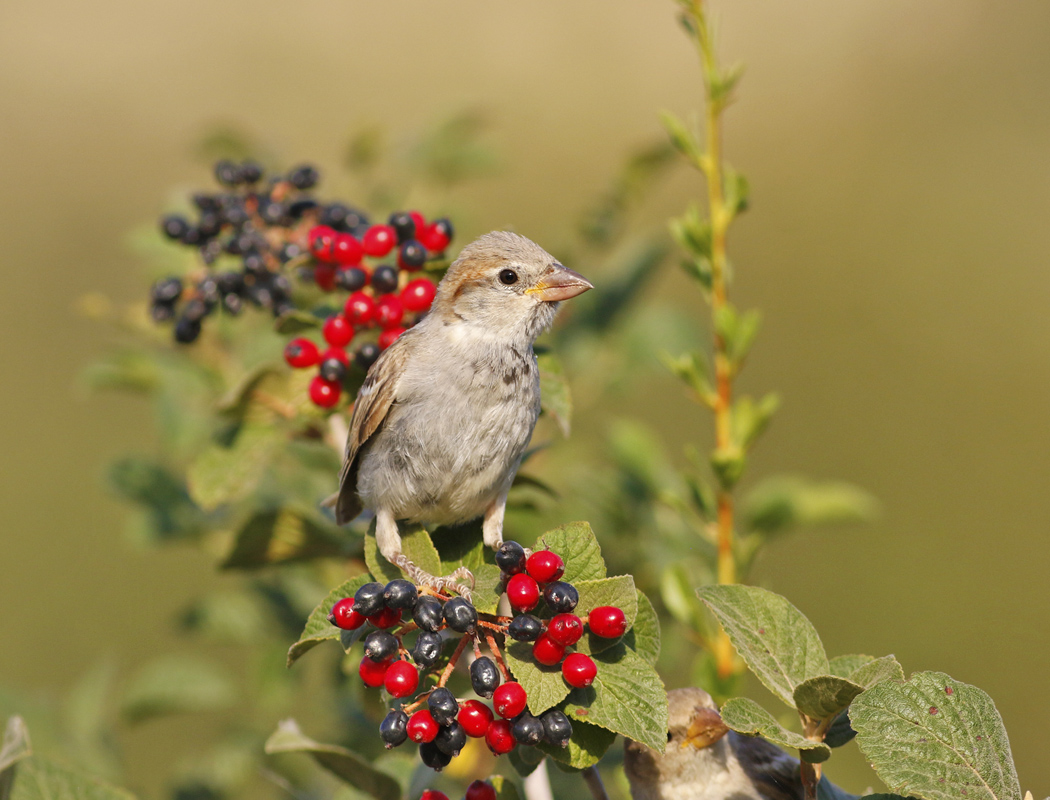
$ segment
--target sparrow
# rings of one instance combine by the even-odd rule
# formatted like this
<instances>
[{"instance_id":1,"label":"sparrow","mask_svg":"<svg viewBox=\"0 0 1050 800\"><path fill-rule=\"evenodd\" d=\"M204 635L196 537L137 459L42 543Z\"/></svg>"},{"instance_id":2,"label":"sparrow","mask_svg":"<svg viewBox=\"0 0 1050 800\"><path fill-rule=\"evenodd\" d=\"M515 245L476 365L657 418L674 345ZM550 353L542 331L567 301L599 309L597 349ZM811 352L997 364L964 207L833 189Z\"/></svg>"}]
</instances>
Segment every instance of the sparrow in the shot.
<instances>
[{"instance_id":1,"label":"sparrow","mask_svg":"<svg viewBox=\"0 0 1050 800\"><path fill-rule=\"evenodd\" d=\"M669 729L666 749L662 754L629 739L625 745L624 766L634 800L804 800L804 791L800 776L799 761L760 737L744 736L730 730L723 721L714 702L708 693L697 687L669 691ZM843 800L857 797L838 788L822 777L818 788L819 796Z\"/></svg>"},{"instance_id":2,"label":"sparrow","mask_svg":"<svg viewBox=\"0 0 1050 800\"><path fill-rule=\"evenodd\" d=\"M430 312L391 345L370 368L353 406L335 510L338 524L346 524L367 508L375 511L377 547L384 557L418 583L470 592L455 580L470 577L464 568L449 576L430 576L402 554L398 520L435 525L457 525L483 516L483 543L497 550L501 544L507 495L540 413L540 388L534 341L553 321L560 303L594 287L525 236L494 230L465 247L440 282Z\"/></svg>"}]
</instances>

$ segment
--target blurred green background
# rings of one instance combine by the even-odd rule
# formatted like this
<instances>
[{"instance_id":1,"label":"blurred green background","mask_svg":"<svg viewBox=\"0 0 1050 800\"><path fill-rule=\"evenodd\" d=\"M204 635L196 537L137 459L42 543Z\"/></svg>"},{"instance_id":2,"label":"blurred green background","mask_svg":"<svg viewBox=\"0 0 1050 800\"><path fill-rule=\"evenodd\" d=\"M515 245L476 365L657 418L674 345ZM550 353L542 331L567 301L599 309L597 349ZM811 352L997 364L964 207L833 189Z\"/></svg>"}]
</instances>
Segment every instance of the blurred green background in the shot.
<instances>
[{"instance_id":1,"label":"blurred green background","mask_svg":"<svg viewBox=\"0 0 1050 800\"><path fill-rule=\"evenodd\" d=\"M756 453L751 477L784 470L857 482L881 498L883 515L871 526L807 534L777 541L759 562L757 579L793 600L814 622L830 652L895 653L907 670L939 669L990 692L1005 719L1024 788L1050 793L1041 720L1050 708L1048 612L1050 325L1050 9L1044 2L858 0L781 3L742 0L717 4L723 61L744 61L748 69L726 127L728 158L752 180L752 209L733 230L734 300L764 309L764 328L741 387L782 392L783 408ZM542 242L566 229L633 147L661 136L655 112L666 107L686 117L700 106L695 54L676 24L671 2L387 3L335 2L103 3L10 0L0 5L0 230L7 301L0 322L4 371L0 399L0 501L4 514L0 603L0 683L44 695L66 689L92 664L109 657L124 670L181 645L168 622L192 595L227 580L202 553L186 550L134 552L123 537L124 511L102 487L102 468L113 455L152 447L147 406L123 397L85 397L76 374L108 342L108 331L74 312L76 298L96 289L124 301L145 296L140 267L124 243L128 228L154 220L176 186L203 184L207 174L191 145L218 123L239 126L286 159L313 159L326 171L325 194L336 195L346 135L363 124L382 124L398 140L463 108L479 109L490 124L485 140L502 154L498 173L455 190L461 237L507 225ZM704 438L709 425L667 376L600 414L646 417L675 452L682 438ZM155 789L158 765L195 749L208 716L151 722L124 744L134 786ZM700 190L696 177L682 169L660 186L642 216L654 228ZM701 315L700 298L669 268L646 300ZM853 749L831 773L857 791L865 774ZM604 418L577 421L582 438L600 431Z\"/></svg>"}]
</instances>

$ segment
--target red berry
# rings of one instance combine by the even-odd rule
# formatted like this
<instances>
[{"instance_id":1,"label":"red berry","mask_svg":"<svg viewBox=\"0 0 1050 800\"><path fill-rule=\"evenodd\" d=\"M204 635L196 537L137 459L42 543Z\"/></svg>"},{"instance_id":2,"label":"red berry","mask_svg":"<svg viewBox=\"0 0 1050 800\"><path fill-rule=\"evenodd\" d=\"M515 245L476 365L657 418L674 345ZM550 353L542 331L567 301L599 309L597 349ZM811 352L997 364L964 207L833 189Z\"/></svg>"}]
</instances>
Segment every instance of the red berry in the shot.
<instances>
[{"instance_id":1,"label":"red berry","mask_svg":"<svg viewBox=\"0 0 1050 800\"><path fill-rule=\"evenodd\" d=\"M567 657L562 665L563 677L570 686L577 688L582 688L592 685L598 671L596 665L590 657L582 653L573 653Z\"/></svg>"},{"instance_id":2,"label":"red berry","mask_svg":"<svg viewBox=\"0 0 1050 800\"><path fill-rule=\"evenodd\" d=\"M360 327L371 323L375 315L376 304L372 297L361 290L350 294L344 306L344 313L347 319L354 325Z\"/></svg>"},{"instance_id":3,"label":"red berry","mask_svg":"<svg viewBox=\"0 0 1050 800\"><path fill-rule=\"evenodd\" d=\"M324 324L322 330L323 335L326 341L331 345L339 347L345 347L353 339L354 333L354 328L344 315L337 314L328 318Z\"/></svg>"},{"instance_id":4,"label":"red berry","mask_svg":"<svg viewBox=\"0 0 1050 800\"><path fill-rule=\"evenodd\" d=\"M556 643L566 647L576 644L583 635L583 623L579 617L571 613L563 613L555 616L548 624L547 635Z\"/></svg>"},{"instance_id":5,"label":"red berry","mask_svg":"<svg viewBox=\"0 0 1050 800\"><path fill-rule=\"evenodd\" d=\"M342 266L353 266L360 263L363 255L363 249L361 244L353 235L340 233L335 236L331 249L333 260L338 264Z\"/></svg>"},{"instance_id":6,"label":"red berry","mask_svg":"<svg viewBox=\"0 0 1050 800\"><path fill-rule=\"evenodd\" d=\"M378 338L378 345L383 350L387 349L406 329L402 327L394 327L382 331Z\"/></svg>"},{"instance_id":7,"label":"red berry","mask_svg":"<svg viewBox=\"0 0 1050 800\"><path fill-rule=\"evenodd\" d=\"M287 344L284 350L284 358L289 365L294 368L305 368L318 364L321 360L318 348L311 340L300 337L292 340Z\"/></svg>"},{"instance_id":8,"label":"red berry","mask_svg":"<svg viewBox=\"0 0 1050 800\"><path fill-rule=\"evenodd\" d=\"M609 606L601 606L593 609L588 615L588 626L593 634L602 638L618 638L626 632L626 620L624 612L619 607Z\"/></svg>"},{"instance_id":9,"label":"red berry","mask_svg":"<svg viewBox=\"0 0 1050 800\"><path fill-rule=\"evenodd\" d=\"M367 618L376 628L385 629L392 627L400 622L402 617L402 613L400 609L383 608L382 610Z\"/></svg>"},{"instance_id":10,"label":"red berry","mask_svg":"<svg viewBox=\"0 0 1050 800\"><path fill-rule=\"evenodd\" d=\"M549 550L541 550L533 553L528 558L526 564L526 571L539 583L547 583L560 579L564 573L564 563L561 557Z\"/></svg>"},{"instance_id":11,"label":"red berry","mask_svg":"<svg viewBox=\"0 0 1050 800\"><path fill-rule=\"evenodd\" d=\"M424 311L430 307L436 294L436 287L433 282L425 278L418 278L407 283L400 293L405 309L414 312Z\"/></svg>"},{"instance_id":12,"label":"red berry","mask_svg":"<svg viewBox=\"0 0 1050 800\"><path fill-rule=\"evenodd\" d=\"M315 405L324 408L330 408L334 406L338 403L341 392L341 387L339 383L329 381L318 375L313 378L309 386L309 394L310 398Z\"/></svg>"},{"instance_id":13,"label":"red berry","mask_svg":"<svg viewBox=\"0 0 1050 800\"><path fill-rule=\"evenodd\" d=\"M334 604L329 615L329 619L335 626L345 630L353 630L359 628L367 620L364 616L353 610L354 600L352 596L341 600Z\"/></svg>"},{"instance_id":14,"label":"red berry","mask_svg":"<svg viewBox=\"0 0 1050 800\"><path fill-rule=\"evenodd\" d=\"M349 357L346 351L343 347L330 347L322 352L319 359L320 364L329 359L334 359L338 360L345 365L349 365Z\"/></svg>"},{"instance_id":15,"label":"red berry","mask_svg":"<svg viewBox=\"0 0 1050 800\"><path fill-rule=\"evenodd\" d=\"M506 593L510 603L516 610L526 612L535 608L539 601L540 591L536 581L524 572L512 576L507 585Z\"/></svg>"},{"instance_id":16,"label":"red berry","mask_svg":"<svg viewBox=\"0 0 1050 800\"><path fill-rule=\"evenodd\" d=\"M532 652L536 661L546 666L553 666L559 664L565 656L565 647L554 640L549 634L542 634L538 640L534 643Z\"/></svg>"},{"instance_id":17,"label":"red berry","mask_svg":"<svg viewBox=\"0 0 1050 800\"><path fill-rule=\"evenodd\" d=\"M497 794L495 789L490 783L479 780L475 780L469 786L466 792L464 800L497 800Z\"/></svg>"},{"instance_id":18,"label":"red berry","mask_svg":"<svg viewBox=\"0 0 1050 800\"><path fill-rule=\"evenodd\" d=\"M408 214L412 218L415 225L415 230L417 235L427 227L426 221L423 215L418 211L409 211Z\"/></svg>"},{"instance_id":19,"label":"red berry","mask_svg":"<svg viewBox=\"0 0 1050 800\"><path fill-rule=\"evenodd\" d=\"M404 306L398 295L388 294L379 298L375 305L374 321L383 329L395 328L400 326L404 315Z\"/></svg>"},{"instance_id":20,"label":"red berry","mask_svg":"<svg viewBox=\"0 0 1050 800\"><path fill-rule=\"evenodd\" d=\"M512 731L512 724L507 718L493 721L485 735L485 740L491 751L496 755L502 755L510 752L515 747L516 743Z\"/></svg>"},{"instance_id":21,"label":"red berry","mask_svg":"<svg viewBox=\"0 0 1050 800\"><path fill-rule=\"evenodd\" d=\"M310 251L317 260L324 262L330 262L333 260L332 255L332 248L336 237L336 233L333 229L326 226L314 226L308 233L308 238Z\"/></svg>"},{"instance_id":22,"label":"red berry","mask_svg":"<svg viewBox=\"0 0 1050 800\"><path fill-rule=\"evenodd\" d=\"M446 794L438 790L428 789L423 792L419 800L449 800Z\"/></svg>"},{"instance_id":23,"label":"red berry","mask_svg":"<svg viewBox=\"0 0 1050 800\"><path fill-rule=\"evenodd\" d=\"M440 252L444 250L450 242L450 238L443 226L432 223L425 228L420 236L418 237L427 250L431 252Z\"/></svg>"},{"instance_id":24,"label":"red berry","mask_svg":"<svg viewBox=\"0 0 1050 800\"><path fill-rule=\"evenodd\" d=\"M493 697L494 709L499 716L510 719L517 716L526 708L527 696L523 687L518 682L505 682L495 689Z\"/></svg>"},{"instance_id":25,"label":"red berry","mask_svg":"<svg viewBox=\"0 0 1050 800\"><path fill-rule=\"evenodd\" d=\"M436 737L439 731L439 726L428 709L424 708L415 712L409 719L406 729L409 739L418 744L430 742Z\"/></svg>"},{"instance_id":26,"label":"red berry","mask_svg":"<svg viewBox=\"0 0 1050 800\"><path fill-rule=\"evenodd\" d=\"M494 717L492 711L487 705L475 700L468 700L461 704L457 719L468 735L475 738L480 738L484 736Z\"/></svg>"},{"instance_id":27,"label":"red berry","mask_svg":"<svg viewBox=\"0 0 1050 800\"><path fill-rule=\"evenodd\" d=\"M397 236L394 228L388 225L372 225L365 234L362 241L364 253L376 257L382 257L388 254L396 244Z\"/></svg>"},{"instance_id":28,"label":"red berry","mask_svg":"<svg viewBox=\"0 0 1050 800\"><path fill-rule=\"evenodd\" d=\"M395 698L404 698L414 693L419 686L419 674L417 668L406 661L395 661L387 670L384 680L384 685L388 693Z\"/></svg>"},{"instance_id":29,"label":"red berry","mask_svg":"<svg viewBox=\"0 0 1050 800\"><path fill-rule=\"evenodd\" d=\"M317 264L314 268L313 274L315 283L324 291L333 291L335 287L335 282L336 272L335 268L327 264Z\"/></svg>"},{"instance_id":30,"label":"red berry","mask_svg":"<svg viewBox=\"0 0 1050 800\"><path fill-rule=\"evenodd\" d=\"M383 686L385 677L391 662L376 662L366 657L362 659L359 668L359 675L365 685L371 688L377 688Z\"/></svg>"}]
</instances>

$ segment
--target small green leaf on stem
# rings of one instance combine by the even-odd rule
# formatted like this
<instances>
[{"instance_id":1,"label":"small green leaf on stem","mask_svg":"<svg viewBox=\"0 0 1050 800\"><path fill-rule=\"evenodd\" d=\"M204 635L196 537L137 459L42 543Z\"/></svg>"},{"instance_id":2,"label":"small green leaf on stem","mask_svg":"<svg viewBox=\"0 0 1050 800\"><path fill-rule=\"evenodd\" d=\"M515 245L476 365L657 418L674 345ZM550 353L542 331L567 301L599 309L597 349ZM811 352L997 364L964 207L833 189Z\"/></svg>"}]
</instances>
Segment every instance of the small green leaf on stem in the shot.
<instances>
[{"instance_id":1,"label":"small green leaf on stem","mask_svg":"<svg viewBox=\"0 0 1050 800\"><path fill-rule=\"evenodd\" d=\"M742 504L742 515L746 528L768 534L778 533L796 526L867 521L877 512L877 503L871 495L860 488L844 482L816 481L796 476L779 476L762 481L749 492Z\"/></svg>"},{"instance_id":2,"label":"small green leaf on stem","mask_svg":"<svg viewBox=\"0 0 1050 800\"><path fill-rule=\"evenodd\" d=\"M670 221L670 229L673 237L680 246L696 258L710 261L712 250L712 231L710 222L702 216L698 205L692 203L683 215Z\"/></svg>"},{"instance_id":3,"label":"small green leaf on stem","mask_svg":"<svg viewBox=\"0 0 1050 800\"><path fill-rule=\"evenodd\" d=\"M727 164L724 167L724 196L727 209L735 216L747 210L749 203L750 186L747 178Z\"/></svg>"},{"instance_id":4,"label":"small green leaf on stem","mask_svg":"<svg viewBox=\"0 0 1050 800\"><path fill-rule=\"evenodd\" d=\"M779 397L775 392L766 395L756 403L749 396L743 396L733 405L731 422L734 442L744 449L751 447L757 439L767 428L772 419L773 415L779 406Z\"/></svg>"},{"instance_id":5,"label":"small green leaf on stem","mask_svg":"<svg viewBox=\"0 0 1050 800\"><path fill-rule=\"evenodd\" d=\"M669 111L662 111L659 115L662 123L676 149L680 152L695 166L699 166L702 156L702 150L694 134L689 131L682 120Z\"/></svg>"},{"instance_id":6,"label":"small green leaf on stem","mask_svg":"<svg viewBox=\"0 0 1050 800\"><path fill-rule=\"evenodd\" d=\"M819 722L835 716L847 708L854 698L863 691L864 687L842 677L831 675L821 675L807 679L796 687L793 694L795 707L801 713Z\"/></svg>"},{"instance_id":7,"label":"small green leaf on stem","mask_svg":"<svg viewBox=\"0 0 1050 800\"><path fill-rule=\"evenodd\" d=\"M1021 800L1022 796L1005 727L992 699L979 688L956 681L943 672L915 673L907 682L883 681L860 695L851 705L850 716L860 748L881 779L893 790L930 800L956 800L964 795L968 800Z\"/></svg>"},{"instance_id":8,"label":"small green leaf on stem","mask_svg":"<svg viewBox=\"0 0 1050 800\"><path fill-rule=\"evenodd\" d=\"M713 404L715 396L709 378L709 373L704 355L696 351L675 356L665 353L661 353L661 359L665 366L695 392L699 401L709 406Z\"/></svg>"},{"instance_id":9,"label":"small green leaf on stem","mask_svg":"<svg viewBox=\"0 0 1050 800\"><path fill-rule=\"evenodd\" d=\"M759 735L773 743L786 748L800 750L810 763L820 763L830 757L832 751L826 744L809 740L800 734L787 730L766 710L749 698L735 698L728 701L721 709L721 717L728 727L737 732L746 735Z\"/></svg>"}]
</instances>

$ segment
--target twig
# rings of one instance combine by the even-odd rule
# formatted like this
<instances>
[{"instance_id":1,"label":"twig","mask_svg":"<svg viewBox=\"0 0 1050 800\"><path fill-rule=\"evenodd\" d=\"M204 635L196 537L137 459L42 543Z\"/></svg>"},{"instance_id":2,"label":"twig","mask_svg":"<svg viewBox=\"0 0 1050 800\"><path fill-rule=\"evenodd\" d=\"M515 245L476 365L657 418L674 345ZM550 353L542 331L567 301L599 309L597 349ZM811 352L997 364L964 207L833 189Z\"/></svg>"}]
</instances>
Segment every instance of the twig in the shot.
<instances>
[{"instance_id":1,"label":"twig","mask_svg":"<svg viewBox=\"0 0 1050 800\"><path fill-rule=\"evenodd\" d=\"M490 634L486 632L485 636L486 642L496 661L503 675L505 681L510 681L511 677L510 673L503 659L494 637Z\"/></svg>"},{"instance_id":2,"label":"twig","mask_svg":"<svg viewBox=\"0 0 1050 800\"><path fill-rule=\"evenodd\" d=\"M460 640L449 662L446 666L439 678L438 687L444 687L452 673L468 642L473 638L468 636L463 636Z\"/></svg>"},{"instance_id":3,"label":"twig","mask_svg":"<svg viewBox=\"0 0 1050 800\"><path fill-rule=\"evenodd\" d=\"M593 765L583 769L581 774L589 789L594 800L609 800L609 797L605 789L599 773L597 767Z\"/></svg>"}]
</instances>

